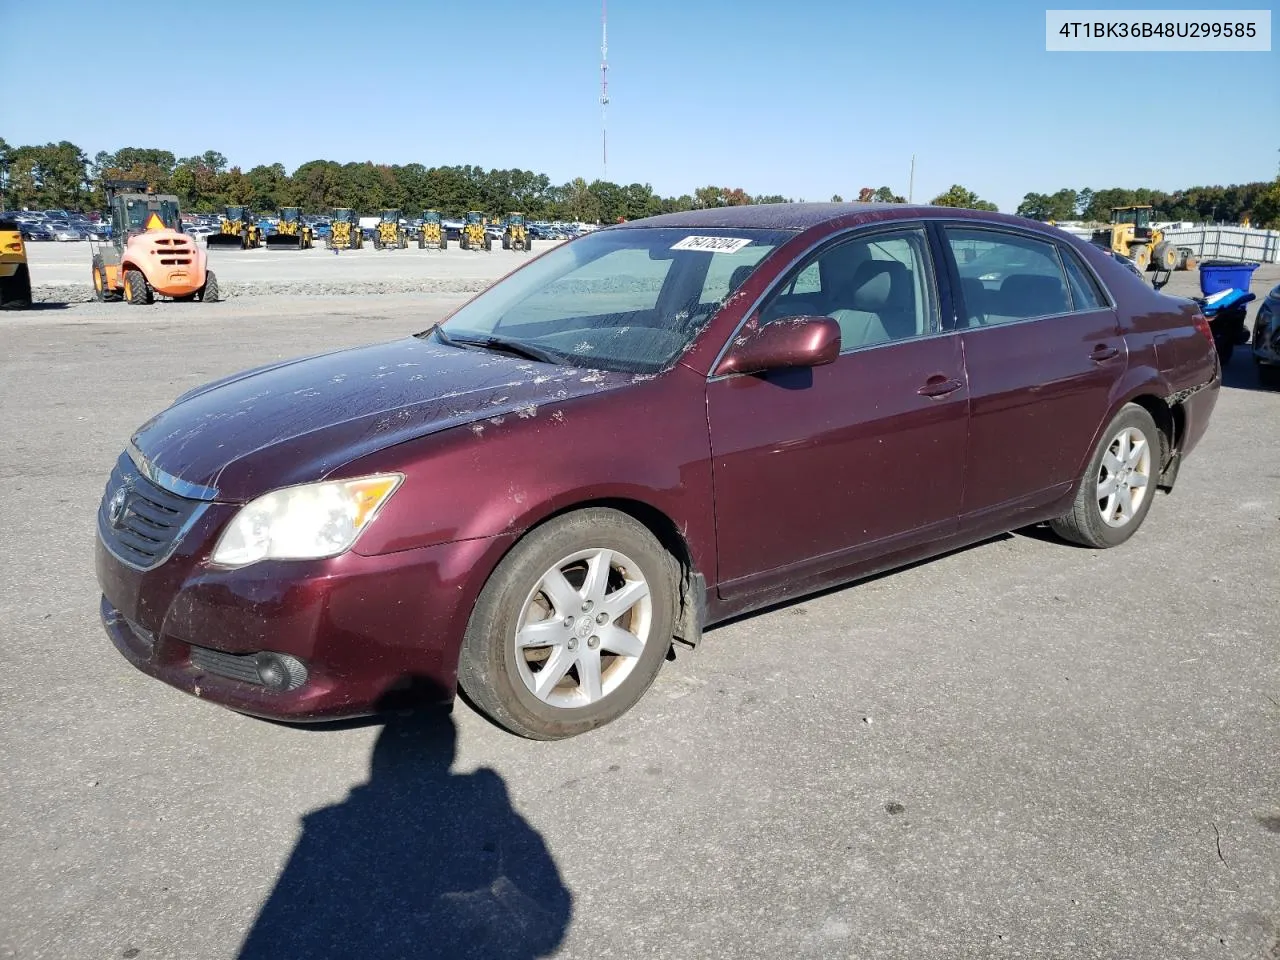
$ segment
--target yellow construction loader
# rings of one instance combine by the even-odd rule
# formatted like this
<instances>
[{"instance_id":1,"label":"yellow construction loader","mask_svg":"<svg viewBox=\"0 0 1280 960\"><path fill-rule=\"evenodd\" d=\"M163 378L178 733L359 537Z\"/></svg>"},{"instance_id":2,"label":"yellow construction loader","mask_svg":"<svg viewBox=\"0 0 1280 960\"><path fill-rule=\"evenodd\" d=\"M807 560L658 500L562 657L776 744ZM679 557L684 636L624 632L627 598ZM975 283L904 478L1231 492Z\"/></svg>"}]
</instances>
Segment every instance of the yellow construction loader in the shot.
<instances>
[{"instance_id":1,"label":"yellow construction loader","mask_svg":"<svg viewBox=\"0 0 1280 960\"><path fill-rule=\"evenodd\" d=\"M1142 273L1151 270L1159 272L1192 269L1196 265L1191 249L1180 248L1166 239L1162 230L1151 226L1153 208L1147 204L1112 208L1110 226L1094 231L1091 242L1131 259Z\"/></svg>"},{"instance_id":2,"label":"yellow construction loader","mask_svg":"<svg viewBox=\"0 0 1280 960\"><path fill-rule=\"evenodd\" d=\"M334 208L330 224L330 231L326 243L328 249L342 250L359 249L363 247L363 234L354 211L349 208Z\"/></svg>"},{"instance_id":3,"label":"yellow construction loader","mask_svg":"<svg viewBox=\"0 0 1280 960\"><path fill-rule=\"evenodd\" d=\"M259 247L262 241L261 230L248 207L238 205L225 206L218 233L210 234L206 239L206 246L233 246L242 249L251 249Z\"/></svg>"},{"instance_id":4,"label":"yellow construction loader","mask_svg":"<svg viewBox=\"0 0 1280 960\"><path fill-rule=\"evenodd\" d=\"M520 212L510 212L507 216L502 235L502 249L522 251L526 252L530 250L530 240L525 222L524 214Z\"/></svg>"},{"instance_id":5,"label":"yellow construction loader","mask_svg":"<svg viewBox=\"0 0 1280 960\"><path fill-rule=\"evenodd\" d=\"M302 250L313 248L313 232L312 227L301 222L299 207L285 207L278 210L278 222L274 232L265 237L267 249L286 248Z\"/></svg>"},{"instance_id":6,"label":"yellow construction loader","mask_svg":"<svg viewBox=\"0 0 1280 960\"><path fill-rule=\"evenodd\" d=\"M475 211L469 211L466 215L465 221L460 238L460 247L465 250L481 250L490 251L492 247L492 242L486 230L485 218L482 213Z\"/></svg>"},{"instance_id":7,"label":"yellow construction loader","mask_svg":"<svg viewBox=\"0 0 1280 960\"><path fill-rule=\"evenodd\" d=\"M400 222L400 209L383 210L373 236L373 244L375 249L403 249L408 247L408 241L407 233Z\"/></svg>"},{"instance_id":8,"label":"yellow construction loader","mask_svg":"<svg viewBox=\"0 0 1280 960\"><path fill-rule=\"evenodd\" d=\"M26 251L19 224L0 215L0 309L11 309L29 307L31 303L31 286Z\"/></svg>"},{"instance_id":9,"label":"yellow construction loader","mask_svg":"<svg viewBox=\"0 0 1280 960\"><path fill-rule=\"evenodd\" d=\"M418 234L418 249L432 249L447 250L447 236L442 224L440 212L434 210L425 210L422 216L422 222Z\"/></svg>"}]
</instances>

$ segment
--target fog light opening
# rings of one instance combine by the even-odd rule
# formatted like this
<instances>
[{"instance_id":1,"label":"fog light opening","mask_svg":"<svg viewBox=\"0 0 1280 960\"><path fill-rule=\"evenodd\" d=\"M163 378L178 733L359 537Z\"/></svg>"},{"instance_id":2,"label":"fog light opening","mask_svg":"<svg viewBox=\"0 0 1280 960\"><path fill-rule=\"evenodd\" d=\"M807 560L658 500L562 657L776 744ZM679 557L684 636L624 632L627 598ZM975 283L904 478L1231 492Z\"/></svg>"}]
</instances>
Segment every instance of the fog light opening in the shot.
<instances>
[{"instance_id":1,"label":"fog light opening","mask_svg":"<svg viewBox=\"0 0 1280 960\"><path fill-rule=\"evenodd\" d=\"M263 653L258 655L256 662L257 671L260 682L270 689L282 692L296 689L306 682L307 673L303 664L295 658L286 654L270 653Z\"/></svg>"}]
</instances>

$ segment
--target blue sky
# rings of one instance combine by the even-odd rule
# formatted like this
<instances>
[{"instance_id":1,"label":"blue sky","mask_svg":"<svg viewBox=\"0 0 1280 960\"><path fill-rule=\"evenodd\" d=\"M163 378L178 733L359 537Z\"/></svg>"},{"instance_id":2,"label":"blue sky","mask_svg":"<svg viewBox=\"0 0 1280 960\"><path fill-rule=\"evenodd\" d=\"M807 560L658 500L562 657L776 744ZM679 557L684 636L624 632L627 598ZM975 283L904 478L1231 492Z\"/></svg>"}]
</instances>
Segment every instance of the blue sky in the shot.
<instances>
[{"instance_id":1,"label":"blue sky","mask_svg":"<svg viewBox=\"0 0 1280 960\"><path fill-rule=\"evenodd\" d=\"M1061 187L1149 186L1159 188L1272 179L1280 159L1278 53L1046 53L1043 3L820 0L609 0L609 180L647 182L666 196L713 184L818 201L886 184L905 195L912 153L916 155L915 199L925 201L957 182L1011 211L1027 191L1050 192ZM600 0L360 2L349 0L229 0L139 7L156 13L131 26L108 3L0 0L6 73L19 79L0 108L0 133L11 145L69 139L91 154L128 145L163 147L181 156L216 149L244 168L279 160L290 170L310 159L519 167L547 173L555 182L600 176ZM120 70L124 56L136 63L136 73ZM1231 8L1201 0L1196 8Z\"/></svg>"}]
</instances>

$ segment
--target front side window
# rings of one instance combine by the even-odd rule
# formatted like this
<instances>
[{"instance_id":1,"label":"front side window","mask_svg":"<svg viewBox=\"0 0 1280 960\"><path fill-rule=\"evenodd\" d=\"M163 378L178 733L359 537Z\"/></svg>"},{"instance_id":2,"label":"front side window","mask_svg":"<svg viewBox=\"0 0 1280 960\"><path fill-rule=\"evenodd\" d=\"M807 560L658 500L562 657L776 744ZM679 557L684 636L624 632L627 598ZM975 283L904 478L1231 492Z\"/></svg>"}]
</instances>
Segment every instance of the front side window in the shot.
<instances>
[{"instance_id":1,"label":"front side window","mask_svg":"<svg viewBox=\"0 0 1280 960\"><path fill-rule=\"evenodd\" d=\"M966 326L987 326L1070 312L1072 308L1062 264L1055 244L1008 232L959 227L944 227L945 233L959 271Z\"/></svg>"},{"instance_id":2,"label":"front side window","mask_svg":"<svg viewBox=\"0 0 1280 960\"><path fill-rule=\"evenodd\" d=\"M831 316L841 327L841 352L937 333L940 329L935 285L924 228L915 227L860 236L839 242L819 252L782 283L761 309L760 323L767 323L789 316Z\"/></svg>"},{"instance_id":3,"label":"front side window","mask_svg":"<svg viewBox=\"0 0 1280 960\"><path fill-rule=\"evenodd\" d=\"M795 234L791 231L735 230L716 228L622 228L597 231L549 252L481 294L442 325L443 341L492 347L519 346L562 364L643 373L661 371L681 355L718 309L724 297L772 250Z\"/></svg>"}]
</instances>

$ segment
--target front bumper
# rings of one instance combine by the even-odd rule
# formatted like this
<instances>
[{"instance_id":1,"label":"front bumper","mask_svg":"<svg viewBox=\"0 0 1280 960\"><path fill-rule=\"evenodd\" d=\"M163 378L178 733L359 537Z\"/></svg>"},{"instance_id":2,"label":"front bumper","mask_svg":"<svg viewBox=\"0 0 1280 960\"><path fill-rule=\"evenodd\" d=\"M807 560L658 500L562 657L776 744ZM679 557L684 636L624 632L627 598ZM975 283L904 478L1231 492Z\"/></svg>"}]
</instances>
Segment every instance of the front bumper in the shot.
<instances>
[{"instance_id":1,"label":"front bumper","mask_svg":"<svg viewBox=\"0 0 1280 960\"><path fill-rule=\"evenodd\" d=\"M96 538L96 573L102 592L101 615L105 629L120 653L140 670L179 689L238 711L272 719L296 721L323 720L369 714L406 700L450 700L455 694L458 650L477 591L506 538L466 541L372 557L349 553L326 561L268 561L233 570L215 568L204 562L231 505L213 504L170 558L152 570L139 570L121 560ZM293 689L279 690L209 670L206 664L223 658L202 656L203 650L243 656L268 652L287 655L306 665L306 681Z\"/></svg>"}]
</instances>

